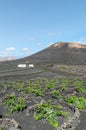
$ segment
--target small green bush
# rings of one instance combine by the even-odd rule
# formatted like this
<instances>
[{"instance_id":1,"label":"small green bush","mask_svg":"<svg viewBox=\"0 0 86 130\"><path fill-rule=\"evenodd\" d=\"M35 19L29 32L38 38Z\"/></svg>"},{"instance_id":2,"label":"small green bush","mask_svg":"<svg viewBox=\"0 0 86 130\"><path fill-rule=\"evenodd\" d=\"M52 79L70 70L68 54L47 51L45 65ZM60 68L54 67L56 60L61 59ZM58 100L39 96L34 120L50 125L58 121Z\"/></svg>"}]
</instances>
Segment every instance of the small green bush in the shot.
<instances>
[{"instance_id":1,"label":"small green bush","mask_svg":"<svg viewBox=\"0 0 86 130\"><path fill-rule=\"evenodd\" d=\"M75 81L74 84L75 87L82 87L83 85L83 84L82 80L78 80L80 81Z\"/></svg>"},{"instance_id":2,"label":"small green bush","mask_svg":"<svg viewBox=\"0 0 86 130\"><path fill-rule=\"evenodd\" d=\"M77 92L86 92L86 88L82 86L83 87L76 87Z\"/></svg>"},{"instance_id":3,"label":"small green bush","mask_svg":"<svg viewBox=\"0 0 86 130\"><path fill-rule=\"evenodd\" d=\"M70 82L70 80L66 79L62 79L61 89L62 91L66 90Z\"/></svg>"},{"instance_id":4,"label":"small green bush","mask_svg":"<svg viewBox=\"0 0 86 130\"><path fill-rule=\"evenodd\" d=\"M1 126L0 129L1 130L3 130Z\"/></svg>"},{"instance_id":5,"label":"small green bush","mask_svg":"<svg viewBox=\"0 0 86 130\"><path fill-rule=\"evenodd\" d=\"M55 89L52 91L53 97L57 98L61 98L62 97L60 92L58 91L60 90L55 90Z\"/></svg>"},{"instance_id":6,"label":"small green bush","mask_svg":"<svg viewBox=\"0 0 86 130\"><path fill-rule=\"evenodd\" d=\"M19 97L16 97L15 95L9 94L11 95L8 95L7 99L4 100L4 103L8 109L8 112L11 113L14 111L21 111L26 107L26 103L24 99Z\"/></svg>"},{"instance_id":7,"label":"small green bush","mask_svg":"<svg viewBox=\"0 0 86 130\"><path fill-rule=\"evenodd\" d=\"M46 88L51 89L52 89L58 85L58 80L56 79L52 79L50 80L46 80Z\"/></svg>"},{"instance_id":8,"label":"small green bush","mask_svg":"<svg viewBox=\"0 0 86 130\"><path fill-rule=\"evenodd\" d=\"M68 104L72 104L76 107L81 110L85 108L86 108L86 99L83 97L71 96L66 99L68 100L66 100Z\"/></svg>"},{"instance_id":9,"label":"small green bush","mask_svg":"<svg viewBox=\"0 0 86 130\"><path fill-rule=\"evenodd\" d=\"M23 91L24 84L22 83L17 83L14 85L14 89L19 92Z\"/></svg>"},{"instance_id":10,"label":"small green bush","mask_svg":"<svg viewBox=\"0 0 86 130\"><path fill-rule=\"evenodd\" d=\"M57 120L58 115L59 116L68 117L68 113L60 110L62 107L57 105L53 105L49 102L45 103L37 105L36 112L34 114L34 118L37 120L39 120L43 118L47 120L45 121L48 121L48 123L56 128L58 128L59 124Z\"/></svg>"}]
</instances>

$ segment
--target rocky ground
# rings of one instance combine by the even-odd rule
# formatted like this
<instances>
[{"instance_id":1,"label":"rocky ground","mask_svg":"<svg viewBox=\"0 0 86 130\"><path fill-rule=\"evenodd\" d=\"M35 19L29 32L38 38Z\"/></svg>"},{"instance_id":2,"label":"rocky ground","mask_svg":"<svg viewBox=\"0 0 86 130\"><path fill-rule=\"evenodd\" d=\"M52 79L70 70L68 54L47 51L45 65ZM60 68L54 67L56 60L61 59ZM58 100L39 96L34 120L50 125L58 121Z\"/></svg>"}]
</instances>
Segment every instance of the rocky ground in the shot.
<instances>
[{"instance_id":1,"label":"rocky ground","mask_svg":"<svg viewBox=\"0 0 86 130\"><path fill-rule=\"evenodd\" d=\"M54 129L61 130L81 130L83 125L83 130L86 130L85 124L85 116L83 115L86 115L85 109L84 107L83 111L78 108L73 104L71 104L67 102L67 98L73 96L86 98L86 91L85 93L86 86L85 75L86 67L84 66L77 66L57 65L55 64L51 67L50 67L46 65L41 67L33 68L28 69L28 68L23 69L14 67L11 68L11 66L3 67L0 69L0 129L3 130L45 130L43 129L50 130L56 130ZM38 106L39 104L42 108L44 104L47 105L47 109L43 108L47 110L43 113L46 113L47 116L47 111L49 111L51 115L54 112L50 111L55 109L59 110L69 115L66 119L65 116L60 114L61 115L57 116L55 120L59 123L58 127L56 127L54 123L51 123L47 120L52 118L42 116L38 121L35 117L34 119L34 114L38 112ZM20 104L20 99L18 98L22 98L21 99L24 104L21 103L21 107L17 105ZM54 108L60 106L62 107L60 108ZM52 116L53 120L55 119ZM12 106L16 106L16 108L14 107ZM77 86L78 84L79 88Z\"/></svg>"}]
</instances>

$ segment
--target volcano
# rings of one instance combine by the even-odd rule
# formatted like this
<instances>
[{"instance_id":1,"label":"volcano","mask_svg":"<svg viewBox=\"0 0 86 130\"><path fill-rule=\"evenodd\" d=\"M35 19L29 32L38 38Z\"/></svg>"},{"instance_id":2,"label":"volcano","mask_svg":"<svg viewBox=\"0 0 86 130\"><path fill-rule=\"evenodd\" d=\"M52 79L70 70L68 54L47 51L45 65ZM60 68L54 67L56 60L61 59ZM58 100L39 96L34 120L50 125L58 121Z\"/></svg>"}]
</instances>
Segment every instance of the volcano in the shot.
<instances>
[{"instance_id":1,"label":"volcano","mask_svg":"<svg viewBox=\"0 0 86 130\"><path fill-rule=\"evenodd\" d=\"M50 63L55 64L60 64L75 65L86 65L86 45L81 44L77 43L67 42L57 42L55 43L43 50L31 56L27 57L21 60L27 61L28 60L33 63L42 64Z\"/></svg>"},{"instance_id":2,"label":"volcano","mask_svg":"<svg viewBox=\"0 0 86 130\"><path fill-rule=\"evenodd\" d=\"M39 65L52 64L67 65L86 65L86 45L78 43L70 42L57 42L49 46L43 50L34 54L30 56L15 60L10 61L6 61L1 63L0 64L2 67L4 62L4 65L10 65L15 66L21 63L28 64L30 63L36 65L34 64L41 66Z\"/></svg>"}]
</instances>

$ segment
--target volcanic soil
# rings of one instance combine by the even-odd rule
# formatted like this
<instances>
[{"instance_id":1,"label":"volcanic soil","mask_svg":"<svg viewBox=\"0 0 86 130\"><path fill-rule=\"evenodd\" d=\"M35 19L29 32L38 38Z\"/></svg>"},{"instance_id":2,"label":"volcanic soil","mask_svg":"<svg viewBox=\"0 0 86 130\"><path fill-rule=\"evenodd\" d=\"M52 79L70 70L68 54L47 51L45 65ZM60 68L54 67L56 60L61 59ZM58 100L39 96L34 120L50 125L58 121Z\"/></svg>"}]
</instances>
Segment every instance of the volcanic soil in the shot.
<instances>
[{"instance_id":1,"label":"volcanic soil","mask_svg":"<svg viewBox=\"0 0 86 130\"><path fill-rule=\"evenodd\" d=\"M72 44L69 47L69 43L64 43L66 44L60 43L58 47L58 43L55 43L55 44L51 46L43 51L29 57L17 60L2 62L0 64L0 130L45 130L43 129L50 130L82 130L80 129L86 130L86 119L85 121L86 115L86 68L85 64L86 62L84 60L86 55L85 50L85 46L78 45ZM34 68L29 68L28 66L25 68L18 68L17 65L23 63L29 64L29 61L34 64ZM77 102L71 101L71 104L69 100L71 98L69 97L77 99ZM83 102L80 103L78 99L83 99ZM64 53L66 49L66 54L65 59L64 57ZM71 57L68 56L67 55L67 54L71 54ZM70 50L71 48L71 53L70 52L69 48ZM83 52L84 49L84 54ZM56 58L57 55L57 60ZM78 101L78 106L77 104Z\"/></svg>"}]
</instances>

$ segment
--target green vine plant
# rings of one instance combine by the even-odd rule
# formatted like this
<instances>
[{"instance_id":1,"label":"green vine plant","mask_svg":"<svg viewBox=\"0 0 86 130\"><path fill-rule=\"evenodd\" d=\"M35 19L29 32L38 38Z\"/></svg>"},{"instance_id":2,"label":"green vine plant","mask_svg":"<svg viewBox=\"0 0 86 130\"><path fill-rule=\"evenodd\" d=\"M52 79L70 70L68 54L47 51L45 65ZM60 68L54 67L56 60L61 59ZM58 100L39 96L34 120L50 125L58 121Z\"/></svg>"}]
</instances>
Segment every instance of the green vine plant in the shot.
<instances>
[{"instance_id":1,"label":"green vine plant","mask_svg":"<svg viewBox=\"0 0 86 130\"><path fill-rule=\"evenodd\" d=\"M82 86L83 87L76 87L77 92L81 93L82 92L86 92L86 88Z\"/></svg>"},{"instance_id":2,"label":"green vine plant","mask_svg":"<svg viewBox=\"0 0 86 130\"><path fill-rule=\"evenodd\" d=\"M82 87L83 83L82 80L77 80L79 81L75 81L74 84L75 87Z\"/></svg>"},{"instance_id":3,"label":"green vine plant","mask_svg":"<svg viewBox=\"0 0 86 130\"><path fill-rule=\"evenodd\" d=\"M72 104L73 105L80 110L85 109L86 107L86 99L83 97L71 96L67 98L66 101L68 104Z\"/></svg>"},{"instance_id":4,"label":"green vine plant","mask_svg":"<svg viewBox=\"0 0 86 130\"><path fill-rule=\"evenodd\" d=\"M75 88L76 86L76 91L79 92L86 92L86 89L83 85L83 84L82 80L80 80L75 82L74 83Z\"/></svg>"},{"instance_id":5,"label":"green vine plant","mask_svg":"<svg viewBox=\"0 0 86 130\"><path fill-rule=\"evenodd\" d=\"M34 114L34 118L37 120L46 119L47 122L51 125L56 128L58 128L59 124L57 118L58 116L62 116L66 118L70 117L69 116L68 112L65 112L61 110L62 106L58 105L52 105L50 101L48 101L48 102L37 105L36 110L36 112Z\"/></svg>"},{"instance_id":6,"label":"green vine plant","mask_svg":"<svg viewBox=\"0 0 86 130\"><path fill-rule=\"evenodd\" d=\"M19 92L23 91L24 87L24 83L17 83L14 85L14 89Z\"/></svg>"},{"instance_id":7,"label":"green vine plant","mask_svg":"<svg viewBox=\"0 0 86 130\"><path fill-rule=\"evenodd\" d=\"M57 98L57 99L62 98L62 96L59 90L55 90L55 89L50 93L52 93L52 97Z\"/></svg>"},{"instance_id":8,"label":"green vine plant","mask_svg":"<svg viewBox=\"0 0 86 130\"><path fill-rule=\"evenodd\" d=\"M70 80L66 79L62 79L61 89L62 91L66 90L70 82Z\"/></svg>"},{"instance_id":9,"label":"green vine plant","mask_svg":"<svg viewBox=\"0 0 86 130\"><path fill-rule=\"evenodd\" d=\"M0 130L3 130L1 126L0 125Z\"/></svg>"},{"instance_id":10,"label":"green vine plant","mask_svg":"<svg viewBox=\"0 0 86 130\"><path fill-rule=\"evenodd\" d=\"M46 87L47 89L51 89L55 88L58 84L58 80L56 79L52 79L50 80L46 80Z\"/></svg>"},{"instance_id":11,"label":"green vine plant","mask_svg":"<svg viewBox=\"0 0 86 130\"><path fill-rule=\"evenodd\" d=\"M11 94L9 94L7 98L7 99L4 100L4 103L5 105L8 109L8 113L10 114L15 111L21 111L26 108L26 103L24 99L20 97L16 97L15 95Z\"/></svg>"},{"instance_id":12,"label":"green vine plant","mask_svg":"<svg viewBox=\"0 0 86 130\"><path fill-rule=\"evenodd\" d=\"M35 84L31 84L27 87L26 88L24 91L26 94L31 94L32 93L36 96L44 96L44 91L41 86L39 86Z\"/></svg>"}]
</instances>

